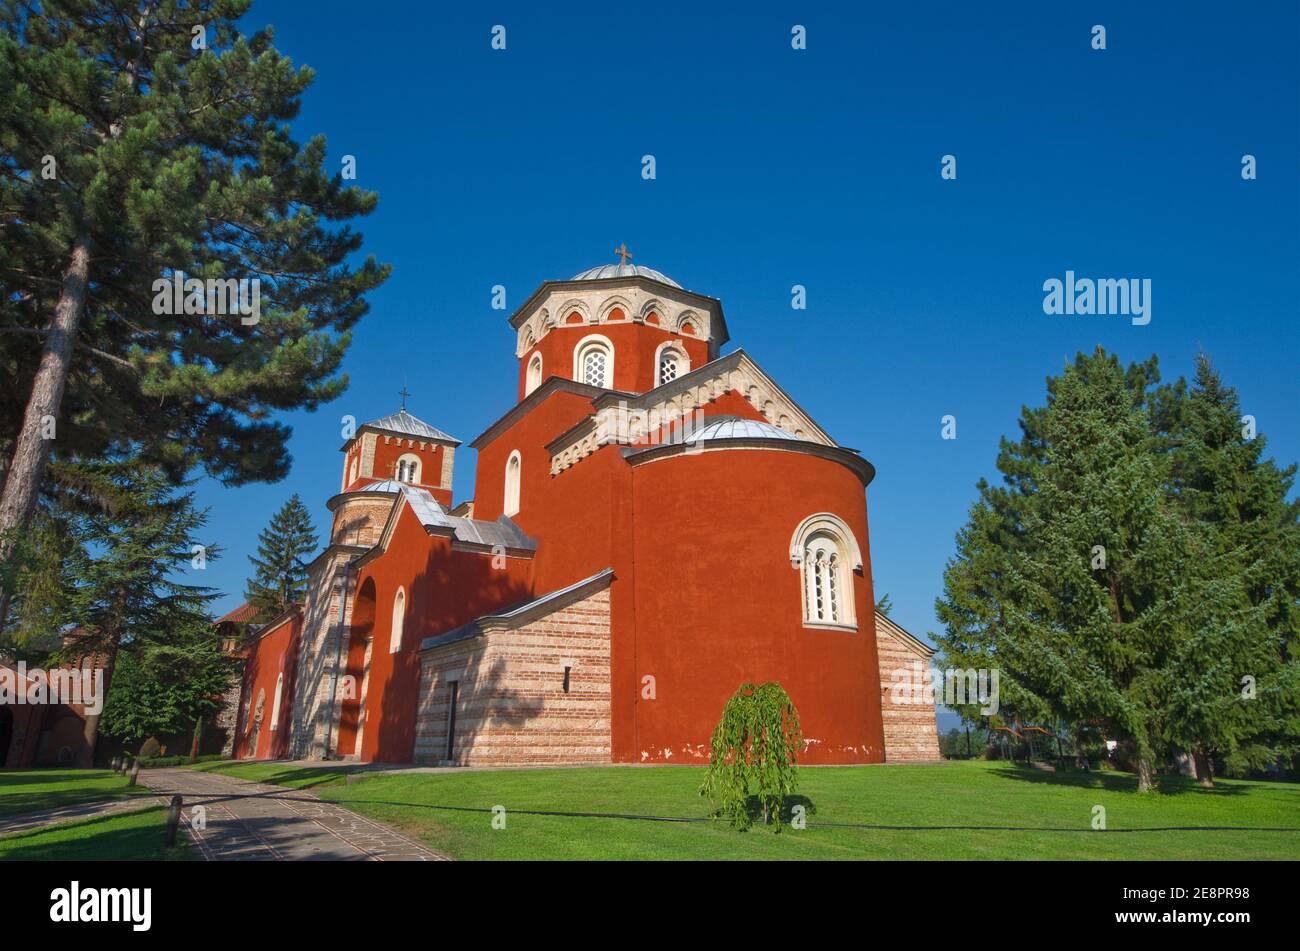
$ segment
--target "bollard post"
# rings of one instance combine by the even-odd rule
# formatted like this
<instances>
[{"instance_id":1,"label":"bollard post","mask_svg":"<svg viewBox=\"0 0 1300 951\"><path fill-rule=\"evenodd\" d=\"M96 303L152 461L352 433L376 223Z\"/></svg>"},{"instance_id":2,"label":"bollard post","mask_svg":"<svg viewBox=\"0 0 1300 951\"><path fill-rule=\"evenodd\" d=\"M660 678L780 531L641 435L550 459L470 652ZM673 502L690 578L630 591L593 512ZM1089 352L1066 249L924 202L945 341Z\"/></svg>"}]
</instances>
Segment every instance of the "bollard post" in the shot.
<instances>
[{"instance_id":1,"label":"bollard post","mask_svg":"<svg viewBox=\"0 0 1300 951\"><path fill-rule=\"evenodd\" d=\"M128 786L132 787L136 786L140 769L139 759L137 759L132 764L128 778Z\"/></svg>"},{"instance_id":2,"label":"bollard post","mask_svg":"<svg viewBox=\"0 0 1300 951\"><path fill-rule=\"evenodd\" d=\"M183 798L181 794L173 794L168 811L165 838L165 847L170 848L175 844L183 803Z\"/></svg>"}]
</instances>

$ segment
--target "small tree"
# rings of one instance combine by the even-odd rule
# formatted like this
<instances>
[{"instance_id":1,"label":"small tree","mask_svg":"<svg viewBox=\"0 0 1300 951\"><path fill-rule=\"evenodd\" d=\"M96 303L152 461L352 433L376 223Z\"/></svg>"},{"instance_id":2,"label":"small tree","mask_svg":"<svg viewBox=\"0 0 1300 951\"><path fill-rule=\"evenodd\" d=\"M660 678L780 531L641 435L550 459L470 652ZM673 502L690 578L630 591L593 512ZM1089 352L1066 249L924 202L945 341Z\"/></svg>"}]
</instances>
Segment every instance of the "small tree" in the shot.
<instances>
[{"instance_id":1,"label":"small tree","mask_svg":"<svg viewBox=\"0 0 1300 951\"><path fill-rule=\"evenodd\" d=\"M727 819L738 829L748 828L753 820L752 799L756 798L765 825L777 820L776 832L780 831L780 810L797 785L796 754L803 740L797 709L786 692L777 681L758 685L743 683L725 705L722 717L711 737L710 765L699 793L717 803L717 813Z\"/></svg>"},{"instance_id":2,"label":"small tree","mask_svg":"<svg viewBox=\"0 0 1300 951\"><path fill-rule=\"evenodd\" d=\"M305 597L307 586L306 558L315 551L318 541L309 511L296 492L276 513L268 526L259 533L258 555L249 557L256 574L248 583L245 597L250 604L259 609L258 621L268 621Z\"/></svg>"}]
</instances>

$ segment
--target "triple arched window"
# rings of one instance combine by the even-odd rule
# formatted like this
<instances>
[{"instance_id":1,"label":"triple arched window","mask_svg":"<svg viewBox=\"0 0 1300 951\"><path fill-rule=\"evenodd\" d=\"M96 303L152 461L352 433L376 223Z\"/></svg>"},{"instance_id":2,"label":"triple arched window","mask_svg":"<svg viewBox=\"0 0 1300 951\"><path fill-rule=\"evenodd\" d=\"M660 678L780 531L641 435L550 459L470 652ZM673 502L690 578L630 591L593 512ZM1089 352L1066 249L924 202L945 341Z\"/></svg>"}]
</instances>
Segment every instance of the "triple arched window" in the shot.
<instances>
[{"instance_id":1,"label":"triple arched window","mask_svg":"<svg viewBox=\"0 0 1300 951\"><path fill-rule=\"evenodd\" d=\"M511 453L506 465L504 485L503 514L509 516L517 514L520 507L521 455L517 450Z\"/></svg>"},{"instance_id":2,"label":"triple arched window","mask_svg":"<svg viewBox=\"0 0 1300 951\"><path fill-rule=\"evenodd\" d=\"M793 566L800 570L804 624L813 626L856 627L856 616L854 604L854 571L862 566L861 557L853 532L842 519L828 513L821 513L804 520L796 530L792 539L790 555Z\"/></svg>"}]
</instances>

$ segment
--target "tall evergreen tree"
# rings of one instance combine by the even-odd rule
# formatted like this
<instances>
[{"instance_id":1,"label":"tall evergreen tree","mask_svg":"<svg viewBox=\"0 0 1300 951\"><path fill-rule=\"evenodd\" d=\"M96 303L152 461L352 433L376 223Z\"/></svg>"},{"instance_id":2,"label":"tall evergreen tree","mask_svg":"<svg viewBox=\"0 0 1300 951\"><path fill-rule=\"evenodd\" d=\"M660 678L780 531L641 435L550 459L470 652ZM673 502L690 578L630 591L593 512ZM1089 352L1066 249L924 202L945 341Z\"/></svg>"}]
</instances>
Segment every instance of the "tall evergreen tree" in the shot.
<instances>
[{"instance_id":1,"label":"tall evergreen tree","mask_svg":"<svg viewBox=\"0 0 1300 951\"><path fill-rule=\"evenodd\" d=\"M16 616L17 640L31 642L36 634L52 632L74 623L78 637L53 653L52 661L75 660L94 653L100 656L104 671L103 690L110 696L115 667L122 651L135 652L150 644L157 650L184 634L210 624L208 607L217 594L206 586L186 583L185 577L217 555L216 547L196 548L196 533L205 525L207 514L195 508L191 492L176 493L167 475L157 468L129 463L99 464L91 482L111 477L130 501L111 511L91 507L66 521L70 543L61 566L62 586L59 598L40 596L50 588L47 582L32 592L21 590ZM92 758L101 714L86 717L86 760Z\"/></svg>"},{"instance_id":2,"label":"tall evergreen tree","mask_svg":"<svg viewBox=\"0 0 1300 951\"><path fill-rule=\"evenodd\" d=\"M1201 783L1212 784L1214 758L1221 757L1233 773L1263 766L1280 756L1293 759L1300 741L1300 501L1287 501L1297 467L1282 468L1262 457L1267 443L1261 433L1246 432L1237 393L1224 385L1206 355L1198 357L1194 384L1183 403L1172 436L1170 494L1185 519L1196 527L1202 548L1200 558L1187 566L1187 576L1201 583L1188 586L1188 596L1195 600L1196 622L1185 634L1173 657L1176 670L1169 698L1169 741L1193 753Z\"/></svg>"},{"instance_id":3,"label":"tall evergreen tree","mask_svg":"<svg viewBox=\"0 0 1300 951\"><path fill-rule=\"evenodd\" d=\"M250 604L259 609L258 618L265 621L304 599L307 587L307 557L315 551L318 541L309 511L296 492L276 513L267 527L259 533L258 555L249 558L255 570L254 577L249 581L245 597Z\"/></svg>"},{"instance_id":4,"label":"tall evergreen tree","mask_svg":"<svg viewBox=\"0 0 1300 951\"><path fill-rule=\"evenodd\" d=\"M61 459L141 457L178 481L195 465L227 483L280 479L288 469L287 427L267 419L272 410L314 407L339 395L347 381L338 371L354 325L368 309L363 296L386 278L389 269L370 259L352 267L362 236L340 223L373 210L377 198L326 172L324 139L298 144L288 130L313 71L296 67L273 47L270 29L244 37L236 27L251 0L40 0L31 3L0 0L0 216L0 282L0 376L9 381L0 394L0 562L5 560L34 513L51 452ZM260 308L255 320L221 311L203 291L187 293L182 313L171 312L153 282L183 274L195 279L259 281ZM0 590L0 627L7 604Z\"/></svg>"},{"instance_id":5,"label":"tall evergreen tree","mask_svg":"<svg viewBox=\"0 0 1300 951\"><path fill-rule=\"evenodd\" d=\"M958 536L958 552L945 571L945 593L936 606L947 631L937 638L948 660L969 667L994 666L1001 670L1003 714L1014 711L1031 718L1058 717L1074 724L1101 725L1111 737L1132 741L1137 753L1140 790L1150 789L1166 723L1162 715L1170 634L1186 624L1187 601L1178 585L1181 566L1195 552L1194 540L1170 510L1164 491L1166 462L1152 408L1156 396L1148 388L1159 380L1154 362L1122 370L1116 358L1099 351L1079 358L1049 383L1047 406L1022 412L1022 439L1018 445L1004 440L998 462L1007 485L995 488L983 482L970 521Z\"/></svg>"}]
</instances>

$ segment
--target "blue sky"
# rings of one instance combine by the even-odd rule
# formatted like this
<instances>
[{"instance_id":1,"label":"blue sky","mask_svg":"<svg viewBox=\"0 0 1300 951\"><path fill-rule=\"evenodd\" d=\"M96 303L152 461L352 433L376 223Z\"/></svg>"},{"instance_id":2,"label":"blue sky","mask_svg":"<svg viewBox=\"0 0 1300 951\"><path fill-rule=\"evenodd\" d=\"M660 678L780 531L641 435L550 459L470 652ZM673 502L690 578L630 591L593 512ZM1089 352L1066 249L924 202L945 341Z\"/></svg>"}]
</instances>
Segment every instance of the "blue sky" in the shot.
<instances>
[{"instance_id":1,"label":"blue sky","mask_svg":"<svg viewBox=\"0 0 1300 951\"><path fill-rule=\"evenodd\" d=\"M611 260L617 243L691 289L723 299L735 347L743 347L841 443L861 450L878 471L868 494L874 576L904 626L922 636L935 628L933 603L979 476L993 476L998 437L1015 433L1020 405L1042 403L1045 380L1077 352L1100 344L1130 361L1158 353L1166 378L1189 374L1198 348L1209 352L1283 463L1300 459L1295 373L1300 361L1300 82L1296 4L1230 5L1083 3L847 5L750 3L707 15L696 5L603 4L560 14L548 4L496 4L461 13L431 3L385 4L386 15L335 0L307 4L260 0L245 23L276 26L278 48L319 72L295 126L301 139L324 132L333 161L356 155L359 185L379 191L379 210L360 222L368 250L395 269L357 330L346 364L349 392L316 414L291 413L293 473L281 484L225 489L205 479L197 495L212 511L208 535L226 551L207 579L237 604L258 530L294 490L310 504L322 538L329 528L323 502L338 489L341 415L369 419L394 411L405 380L414 414L468 442L514 402L513 333L489 301L492 284L505 284L511 310L538 285ZM1080 276L1150 278L1153 320L1141 328L1123 318L1044 316L1042 283L1071 269ZM457 456L456 498L472 494L473 451ZM1257 156L1258 181L1241 180L1242 154ZM790 309L790 286L807 286L807 310ZM807 26L808 49L791 50L791 25ZM507 27L507 50L489 49L493 24ZM956 155L958 179L940 179L942 155ZM1106 25L1107 50L1090 49L1092 25ZM656 156L657 180L641 180L641 155ZM957 416L958 439L939 438L944 414Z\"/></svg>"}]
</instances>

